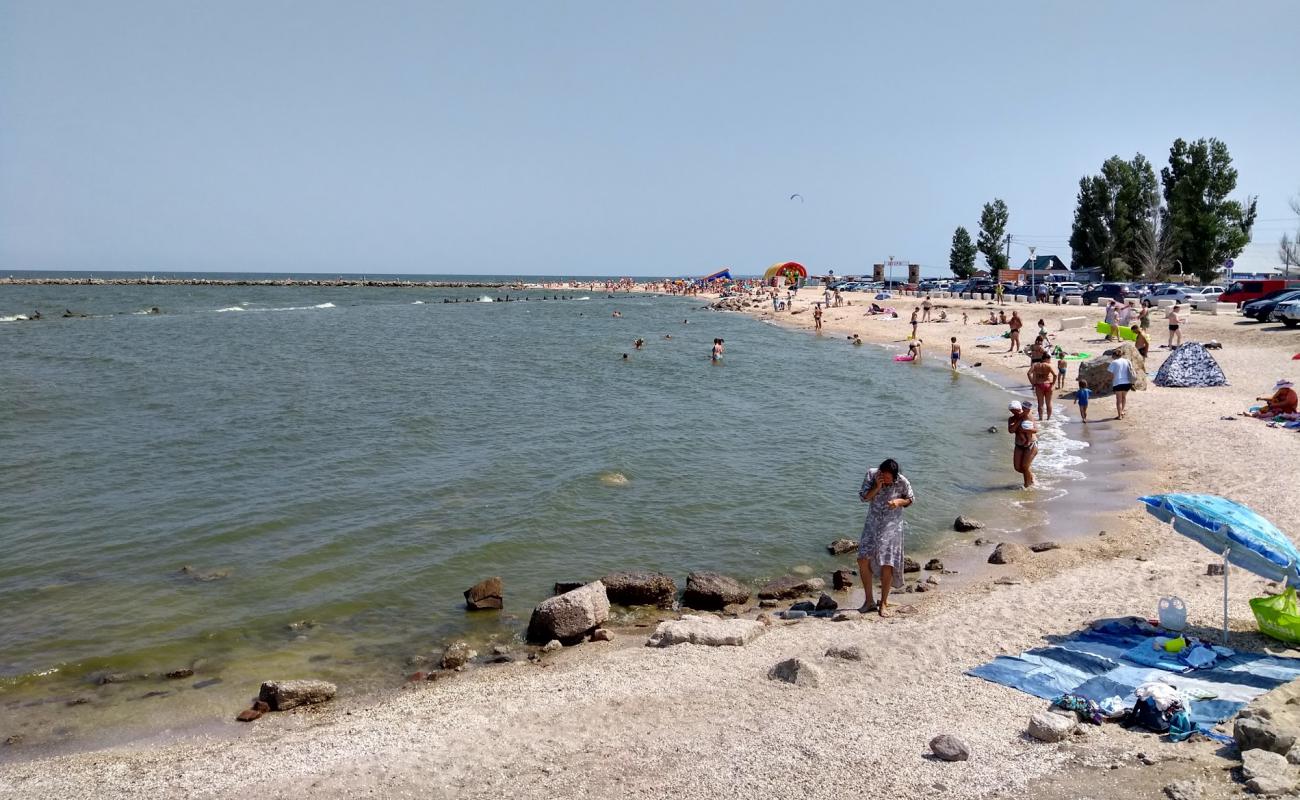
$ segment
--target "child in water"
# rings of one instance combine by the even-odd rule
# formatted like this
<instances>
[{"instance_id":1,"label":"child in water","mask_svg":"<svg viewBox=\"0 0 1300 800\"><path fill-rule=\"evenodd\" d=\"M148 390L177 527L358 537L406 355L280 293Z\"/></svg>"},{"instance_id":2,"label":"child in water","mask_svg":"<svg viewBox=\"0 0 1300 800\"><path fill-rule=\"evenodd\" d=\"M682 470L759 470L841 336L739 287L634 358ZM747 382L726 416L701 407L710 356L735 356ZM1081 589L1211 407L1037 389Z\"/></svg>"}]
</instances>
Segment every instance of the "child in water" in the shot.
<instances>
[{"instance_id":1,"label":"child in water","mask_svg":"<svg viewBox=\"0 0 1300 800\"><path fill-rule=\"evenodd\" d=\"M957 341L956 337L951 337L951 351L950 355L951 367L953 371L957 370L959 361L961 356L961 348Z\"/></svg>"},{"instance_id":2,"label":"child in water","mask_svg":"<svg viewBox=\"0 0 1300 800\"><path fill-rule=\"evenodd\" d=\"M1078 382L1078 386L1075 399L1079 409L1081 420L1087 425L1087 409L1091 394L1086 380L1080 378Z\"/></svg>"}]
</instances>

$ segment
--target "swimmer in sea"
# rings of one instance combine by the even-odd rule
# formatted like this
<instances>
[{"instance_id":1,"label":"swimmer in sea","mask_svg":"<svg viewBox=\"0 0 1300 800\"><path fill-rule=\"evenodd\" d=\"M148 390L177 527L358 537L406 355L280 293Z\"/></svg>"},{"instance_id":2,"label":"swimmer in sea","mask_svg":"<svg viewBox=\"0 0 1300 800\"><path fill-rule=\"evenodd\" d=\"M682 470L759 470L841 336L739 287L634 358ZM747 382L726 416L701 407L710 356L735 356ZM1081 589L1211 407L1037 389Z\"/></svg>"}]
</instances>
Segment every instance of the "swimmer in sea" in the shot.
<instances>
[{"instance_id":1,"label":"swimmer in sea","mask_svg":"<svg viewBox=\"0 0 1300 800\"><path fill-rule=\"evenodd\" d=\"M724 351L722 340L715 337L711 353L711 361L715 362L719 361L722 357Z\"/></svg>"},{"instance_id":2,"label":"swimmer in sea","mask_svg":"<svg viewBox=\"0 0 1300 800\"><path fill-rule=\"evenodd\" d=\"M642 349L644 345L644 339L638 337L634 342L634 348L638 350Z\"/></svg>"},{"instance_id":3,"label":"swimmer in sea","mask_svg":"<svg viewBox=\"0 0 1300 800\"><path fill-rule=\"evenodd\" d=\"M627 353L623 353L622 356L622 360L629 360L629 356Z\"/></svg>"}]
</instances>

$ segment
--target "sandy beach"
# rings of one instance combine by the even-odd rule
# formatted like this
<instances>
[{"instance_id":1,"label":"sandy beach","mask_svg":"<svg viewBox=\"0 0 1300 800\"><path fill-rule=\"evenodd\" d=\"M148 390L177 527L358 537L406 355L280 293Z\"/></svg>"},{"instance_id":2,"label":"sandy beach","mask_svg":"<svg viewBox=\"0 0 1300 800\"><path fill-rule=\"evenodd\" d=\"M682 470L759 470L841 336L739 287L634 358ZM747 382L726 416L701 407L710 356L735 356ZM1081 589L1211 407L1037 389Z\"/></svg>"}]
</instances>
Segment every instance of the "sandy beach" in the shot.
<instances>
[{"instance_id":1,"label":"sandy beach","mask_svg":"<svg viewBox=\"0 0 1300 800\"><path fill-rule=\"evenodd\" d=\"M1053 516L1051 535L1064 545L1011 565L985 567L919 599L920 614L888 619L778 621L746 647L643 647L648 629L621 629L613 642L587 644L542 657L409 685L378 701L342 697L327 705L270 715L247 727L231 722L208 735L160 736L115 748L0 765L0 795L25 798L232 797L772 797L1110 797L1158 797L1171 780L1196 778L1206 798L1239 794L1217 745L1199 741L1173 745L1109 724L1057 745L1025 738L1026 719L1046 705L1037 698L963 674L998 655L1016 653L1105 617L1154 614L1158 597L1174 593L1186 599L1194 631L1211 638L1220 625L1222 580L1205 576L1212 554L1163 527L1133 504L1100 514L1086 513L1088 492L1103 484L1109 492L1197 491L1224 494L1265 512L1284 532L1300 531L1300 494L1287 486L1300 452L1300 434L1236 416L1282 377L1297 378L1300 338L1277 325L1245 323L1241 317L1193 314L1184 329L1185 341L1220 341L1224 349L1213 352L1232 385L1205 389L1150 389L1132 394L1127 419L1117 422L1110 397L1095 398L1088 428L1071 421L1071 435L1113 450L1088 454L1111 475L1092 475L1074 486L1083 509ZM987 315L988 303L936 299L950 321L921 324L922 364L890 364L904 381L907 369L947 369L948 337L957 336L967 363L1011 389L1025 386L1026 356L1006 353L1005 340L978 341L1005 328L974 324ZM914 299L892 300L900 319L866 318L867 296L848 296L853 305L827 310L821 335L842 341L856 332L870 345L903 349ZM1246 601L1265 592L1266 582L1234 568L1230 609L1234 648L1300 655L1257 633ZM1064 349L1099 354L1106 346L1093 330L1101 309L1009 304L1020 311L1030 333L1041 316L1054 334L1062 317L1085 316L1086 325L1059 333ZM766 677L773 664L795 655L816 662L825 674L817 687L795 687ZM928 758L927 742L941 733L957 734L971 747L970 761L949 764ZM813 292L806 289L793 314L759 306L748 313L800 329L811 329ZM1149 373L1162 361L1163 319L1155 315ZM828 647L860 646L861 662L825 657ZM994 543L975 545L970 537L968 563L982 564ZM861 589L840 596L842 607L861 602Z\"/></svg>"}]
</instances>

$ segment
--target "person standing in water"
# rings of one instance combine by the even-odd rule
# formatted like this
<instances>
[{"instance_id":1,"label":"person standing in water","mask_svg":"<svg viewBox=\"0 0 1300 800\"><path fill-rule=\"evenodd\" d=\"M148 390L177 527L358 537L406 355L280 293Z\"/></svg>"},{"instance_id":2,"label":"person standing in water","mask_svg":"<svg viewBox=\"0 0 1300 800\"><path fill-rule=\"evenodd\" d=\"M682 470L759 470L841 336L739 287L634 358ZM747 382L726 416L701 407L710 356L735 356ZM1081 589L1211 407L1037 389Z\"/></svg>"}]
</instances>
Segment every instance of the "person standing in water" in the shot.
<instances>
[{"instance_id":1,"label":"person standing in water","mask_svg":"<svg viewBox=\"0 0 1300 800\"><path fill-rule=\"evenodd\" d=\"M961 346L957 343L957 339L955 336L950 338L950 361L952 371L956 372L958 367L961 356Z\"/></svg>"},{"instance_id":2,"label":"person standing in water","mask_svg":"<svg viewBox=\"0 0 1300 800\"><path fill-rule=\"evenodd\" d=\"M1046 407L1046 417L1050 418L1052 413L1052 403L1053 389L1057 380L1057 373L1052 369L1049 358L1032 362L1026 374L1029 382L1033 388L1038 408L1038 417L1040 421L1044 419L1044 407Z\"/></svg>"},{"instance_id":3,"label":"person standing in water","mask_svg":"<svg viewBox=\"0 0 1300 800\"><path fill-rule=\"evenodd\" d=\"M821 330L822 326L822 317L823 315L821 303L816 303L814 307L814 326L815 330Z\"/></svg>"},{"instance_id":4,"label":"person standing in water","mask_svg":"<svg viewBox=\"0 0 1300 800\"><path fill-rule=\"evenodd\" d=\"M1022 475L1024 488L1028 488L1034 484L1034 477L1031 466L1037 454L1037 425L1028 418L1033 405L1028 401L1015 401L1009 404L1008 432L1013 434L1015 438L1013 453L1013 469Z\"/></svg>"},{"instance_id":5,"label":"person standing in water","mask_svg":"<svg viewBox=\"0 0 1300 800\"><path fill-rule=\"evenodd\" d=\"M713 345L711 353L711 361L716 362L720 361L723 355L724 348L722 339L716 337L713 341Z\"/></svg>"},{"instance_id":6,"label":"person standing in water","mask_svg":"<svg viewBox=\"0 0 1300 800\"><path fill-rule=\"evenodd\" d=\"M914 495L909 480L901 474L898 463L893 459L886 459L876 468L868 470L860 488L859 497L869 508L859 544L857 560L865 593L864 604L858 610L862 613L878 612L882 618L894 616L887 601L891 589L901 589L904 584L903 509L914 503ZM873 578L879 578L881 596L878 605L873 598Z\"/></svg>"}]
</instances>

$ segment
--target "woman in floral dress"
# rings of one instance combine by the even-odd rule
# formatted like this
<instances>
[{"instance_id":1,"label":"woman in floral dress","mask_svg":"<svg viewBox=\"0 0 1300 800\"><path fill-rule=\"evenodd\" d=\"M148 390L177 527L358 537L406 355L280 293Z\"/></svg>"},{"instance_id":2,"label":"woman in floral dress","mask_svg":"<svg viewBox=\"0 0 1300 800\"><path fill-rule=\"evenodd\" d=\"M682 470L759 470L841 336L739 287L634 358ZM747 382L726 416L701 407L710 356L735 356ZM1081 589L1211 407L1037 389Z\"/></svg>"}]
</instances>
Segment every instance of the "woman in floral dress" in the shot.
<instances>
[{"instance_id":1,"label":"woman in floral dress","mask_svg":"<svg viewBox=\"0 0 1300 800\"><path fill-rule=\"evenodd\" d=\"M859 610L863 613L878 611L881 617L894 616L887 602L891 588L902 588L904 559L903 538L903 509L914 502L913 491L907 478L901 475L897 461L887 458L879 467L868 471L860 489L859 498L870 505L858 548L858 565L865 592L864 604ZM874 600L872 583L875 577L880 579L881 598L878 606Z\"/></svg>"}]
</instances>

